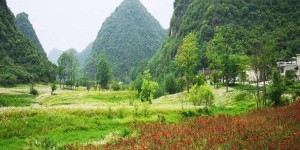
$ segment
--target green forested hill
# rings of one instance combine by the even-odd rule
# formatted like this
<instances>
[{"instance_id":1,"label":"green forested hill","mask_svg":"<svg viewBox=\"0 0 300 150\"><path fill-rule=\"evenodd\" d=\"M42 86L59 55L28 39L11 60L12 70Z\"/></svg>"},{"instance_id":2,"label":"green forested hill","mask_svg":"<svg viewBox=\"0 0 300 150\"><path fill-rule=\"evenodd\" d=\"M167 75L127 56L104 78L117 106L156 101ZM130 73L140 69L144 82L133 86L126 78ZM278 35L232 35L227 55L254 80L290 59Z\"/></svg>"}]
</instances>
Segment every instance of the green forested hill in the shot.
<instances>
[{"instance_id":1,"label":"green forested hill","mask_svg":"<svg viewBox=\"0 0 300 150\"><path fill-rule=\"evenodd\" d=\"M106 19L102 26L94 43L93 49L90 56L89 61L86 66L86 72L90 78L94 79L99 58L98 58L101 51L106 51L106 55L112 66L113 71L115 76L120 79L125 79L127 75L133 66L137 64L141 61L147 60L152 57L155 53L160 47L166 35L166 30L163 29L159 23L147 10L141 3L139 0L124 0L119 7L117 7L114 13L112 13L110 17Z\"/></svg>"},{"instance_id":2,"label":"green forested hill","mask_svg":"<svg viewBox=\"0 0 300 150\"><path fill-rule=\"evenodd\" d=\"M199 69L203 67L207 68L210 65L207 59L206 52L209 44L215 37L216 29L219 28L219 34L231 37L226 40L231 42L226 44L235 51L247 54L251 53L251 48L248 47L251 40L256 39L259 41L274 40L274 46L276 54L276 58L289 58L295 56L296 53L300 53L300 0L176 0L174 4L174 11L170 25L169 34L162 47L150 61L148 65L155 77L162 78L163 72L176 72L174 58L181 41L188 33L193 32L196 34L198 42L200 59L199 60Z\"/></svg>"},{"instance_id":3,"label":"green forested hill","mask_svg":"<svg viewBox=\"0 0 300 150\"><path fill-rule=\"evenodd\" d=\"M7 6L6 1L4 0L0 0L0 85L12 85L18 83L27 83L35 81L44 81L46 82L55 79L55 66L51 63L43 56L40 53L38 49L34 46L30 40L24 37L22 33L18 31L15 25L15 20L14 16Z\"/></svg>"},{"instance_id":4,"label":"green forested hill","mask_svg":"<svg viewBox=\"0 0 300 150\"><path fill-rule=\"evenodd\" d=\"M42 55L46 57L46 54L37 36L33 27L28 18L28 13L27 15L24 11L23 13L17 14L16 16L15 23L16 21L16 26L20 32L24 34L26 38L27 37L33 43L40 52Z\"/></svg>"}]
</instances>

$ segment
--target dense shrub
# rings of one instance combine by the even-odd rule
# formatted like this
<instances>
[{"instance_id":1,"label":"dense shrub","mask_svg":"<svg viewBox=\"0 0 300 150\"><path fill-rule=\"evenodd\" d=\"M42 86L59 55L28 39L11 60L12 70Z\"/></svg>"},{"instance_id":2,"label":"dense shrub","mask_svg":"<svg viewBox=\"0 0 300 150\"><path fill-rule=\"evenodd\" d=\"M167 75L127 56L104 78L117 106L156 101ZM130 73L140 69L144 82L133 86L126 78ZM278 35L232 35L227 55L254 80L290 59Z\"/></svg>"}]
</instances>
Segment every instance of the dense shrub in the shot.
<instances>
[{"instance_id":1,"label":"dense shrub","mask_svg":"<svg viewBox=\"0 0 300 150\"><path fill-rule=\"evenodd\" d=\"M16 86L17 82L17 77L15 75L9 74L2 74L0 77L0 85L6 87L11 87Z\"/></svg>"},{"instance_id":2,"label":"dense shrub","mask_svg":"<svg viewBox=\"0 0 300 150\"><path fill-rule=\"evenodd\" d=\"M245 92L240 92L235 95L234 98L235 101L241 101L250 100L254 99L254 95L251 93L247 92L243 91Z\"/></svg>"},{"instance_id":3,"label":"dense shrub","mask_svg":"<svg viewBox=\"0 0 300 150\"><path fill-rule=\"evenodd\" d=\"M117 82L112 82L111 88L115 91L117 91L121 90L121 85Z\"/></svg>"},{"instance_id":4,"label":"dense shrub","mask_svg":"<svg viewBox=\"0 0 300 150\"><path fill-rule=\"evenodd\" d=\"M51 86L51 96L53 93L57 88L56 84L54 83L52 83Z\"/></svg>"},{"instance_id":5,"label":"dense shrub","mask_svg":"<svg viewBox=\"0 0 300 150\"><path fill-rule=\"evenodd\" d=\"M177 85L175 77L173 74L169 74L166 78L166 82L165 87L167 93L172 94L176 93L177 91Z\"/></svg>"},{"instance_id":6,"label":"dense shrub","mask_svg":"<svg viewBox=\"0 0 300 150\"><path fill-rule=\"evenodd\" d=\"M278 69L273 69L272 74L272 83L269 87L268 92L268 96L274 104L276 106L281 105L281 97L283 93L284 89L284 85L280 75Z\"/></svg>"},{"instance_id":7,"label":"dense shrub","mask_svg":"<svg viewBox=\"0 0 300 150\"><path fill-rule=\"evenodd\" d=\"M74 83L76 82L70 80L66 81L66 84L65 82L66 86L71 87L72 87L76 84Z\"/></svg>"},{"instance_id":8,"label":"dense shrub","mask_svg":"<svg viewBox=\"0 0 300 150\"><path fill-rule=\"evenodd\" d=\"M214 94L213 94L210 86L208 85L204 85L200 86L194 85L191 89L191 91L189 97L189 101L190 101L195 105L205 105L205 107L212 105L214 100Z\"/></svg>"},{"instance_id":9,"label":"dense shrub","mask_svg":"<svg viewBox=\"0 0 300 150\"><path fill-rule=\"evenodd\" d=\"M179 92L180 90L180 92L184 90L184 86L186 85L186 81L185 78L182 77L178 79L177 82L177 88Z\"/></svg>"},{"instance_id":10,"label":"dense shrub","mask_svg":"<svg viewBox=\"0 0 300 150\"><path fill-rule=\"evenodd\" d=\"M30 90L29 94L34 95L38 95L38 90L34 88L34 84L31 84L30 89Z\"/></svg>"},{"instance_id":11,"label":"dense shrub","mask_svg":"<svg viewBox=\"0 0 300 150\"><path fill-rule=\"evenodd\" d=\"M287 86L292 85L295 81L296 76L297 78L296 71L294 70L287 70L285 73L285 78L284 79L285 83Z\"/></svg>"},{"instance_id":12,"label":"dense shrub","mask_svg":"<svg viewBox=\"0 0 300 150\"><path fill-rule=\"evenodd\" d=\"M195 76L193 80L193 85L197 85L200 86L205 84L206 82L206 78L204 74L200 74L196 76Z\"/></svg>"}]
</instances>

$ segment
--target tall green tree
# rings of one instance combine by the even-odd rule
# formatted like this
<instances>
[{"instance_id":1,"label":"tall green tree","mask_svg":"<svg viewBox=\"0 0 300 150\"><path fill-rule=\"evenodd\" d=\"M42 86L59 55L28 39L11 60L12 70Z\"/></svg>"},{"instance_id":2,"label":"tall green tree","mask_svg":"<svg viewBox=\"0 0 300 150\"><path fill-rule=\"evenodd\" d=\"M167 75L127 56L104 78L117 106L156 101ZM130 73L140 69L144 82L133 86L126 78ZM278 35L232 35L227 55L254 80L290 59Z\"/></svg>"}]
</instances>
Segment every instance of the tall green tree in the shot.
<instances>
[{"instance_id":1,"label":"tall green tree","mask_svg":"<svg viewBox=\"0 0 300 150\"><path fill-rule=\"evenodd\" d=\"M272 83L269 88L269 93L268 91L270 99L273 101L275 106L279 106L281 103L281 97L283 93L284 89L284 83L277 68L275 69L273 69L272 74Z\"/></svg>"},{"instance_id":2,"label":"tall green tree","mask_svg":"<svg viewBox=\"0 0 300 150\"><path fill-rule=\"evenodd\" d=\"M147 101L151 104L152 103L151 99L152 99L155 93L158 86L158 83L154 81L152 81L152 77L151 76L149 68L148 70L144 71L143 81L142 86L142 90L140 94L141 100L143 101Z\"/></svg>"},{"instance_id":3,"label":"tall green tree","mask_svg":"<svg viewBox=\"0 0 300 150\"><path fill-rule=\"evenodd\" d=\"M275 54L274 48L276 45L276 43L274 39L271 35L266 34L262 34L258 32L253 32L251 36L253 38L250 42L250 66L254 71L256 78L256 86L257 104L257 108L261 108L263 106L267 107L266 106L267 95L266 82L268 80L268 76L271 75L272 69L275 64L275 58L274 60ZM263 82L262 92L262 96L260 95L261 93L259 85L259 82ZM261 27L256 27L259 28ZM258 29L261 30L263 29Z\"/></svg>"},{"instance_id":4,"label":"tall green tree","mask_svg":"<svg viewBox=\"0 0 300 150\"><path fill-rule=\"evenodd\" d=\"M287 86L292 85L294 84L295 80L297 77L296 70L287 70L285 73L285 78L284 79L285 83Z\"/></svg>"},{"instance_id":5,"label":"tall green tree","mask_svg":"<svg viewBox=\"0 0 300 150\"><path fill-rule=\"evenodd\" d=\"M195 72L197 68L198 64L198 59L199 57L198 52L198 48L196 35L192 32L191 32L184 38L179 48L175 57L175 59L179 68L183 73L186 77L186 84L187 90L189 93L189 88Z\"/></svg>"},{"instance_id":6,"label":"tall green tree","mask_svg":"<svg viewBox=\"0 0 300 150\"><path fill-rule=\"evenodd\" d=\"M189 96L189 100L196 106L198 105L202 105L204 104L206 108L211 105L212 105L215 98L215 97L212 91L210 86L209 85L205 85L197 86L199 85L194 85L191 90L191 92Z\"/></svg>"},{"instance_id":7,"label":"tall green tree","mask_svg":"<svg viewBox=\"0 0 300 150\"><path fill-rule=\"evenodd\" d=\"M62 78L67 81L65 81L65 85L67 82L68 84L72 89L75 84L77 77L78 73L79 61L76 55L72 52L66 51L67 52L63 52L61 56L59 57L58 62L60 75L62 75Z\"/></svg>"},{"instance_id":8,"label":"tall green tree","mask_svg":"<svg viewBox=\"0 0 300 150\"><path fill-rule=\"evenodd\" d=\"M102 51L100 55L98 64L97 69L97 73L96 77L99 82L99 83L101 87L101 88L108 89L108 85L111 78L111 71L109 62L107 58L106 59L106 55L105 51Z\"/></svg>"},{"instance_id":9,"label":"tall green tree","mask_svg":"<svg viewBox=\"0 0 300 150\"><path fill-rule=\"evenodd\" d=\"M211 64L211 68L215 70L215 69L219 69L223 72L223 76L224 81L225 79L226 91L228 91L229 82L231 81L235 82L235 78L236 78L239 72L242 72L246 65L245 61L247 57L245 55L243 45L238 41L237 37L239 33L235 31L235 26L231 24L228 24L230 25L216 27L215 31L216 31L214 38L209 42L206 53L209 60Z\"/></svg>"},{"instance_id":10,"label":"tall green tree","mask_svg":"<svg viewBox=\"0 0 300 150\"><path fill-rule=\"evenodd\" d=\"M213 85L213 86L218 88L220 77L220 72L216 70L213 70L212 75L211 73L210 81Z\"/></svg>"},{"instance_id":11,"label":"tall green tree","mask_svg":"<svg viewBox=\"0 0 300 150\"><path fill-rule=\"evenodd\" d=\"M177 84L174 74L169 74L166 78L166 85L165 83L166 92L168 92L170 94L175 94L177 91Z\"/></svg>"}]
</instances>

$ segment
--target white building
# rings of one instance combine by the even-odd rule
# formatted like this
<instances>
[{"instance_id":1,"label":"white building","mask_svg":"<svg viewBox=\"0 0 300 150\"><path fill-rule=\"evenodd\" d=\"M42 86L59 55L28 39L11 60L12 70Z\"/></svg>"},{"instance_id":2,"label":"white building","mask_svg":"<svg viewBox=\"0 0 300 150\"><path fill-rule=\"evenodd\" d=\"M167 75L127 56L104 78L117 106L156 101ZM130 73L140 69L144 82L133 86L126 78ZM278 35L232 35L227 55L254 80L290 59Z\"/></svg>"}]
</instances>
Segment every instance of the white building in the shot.
<instances>
[{"instance_id":1,"label":"white building","mask_svg":"<svg viewBox=\"0 0 300 150\"><path fill-rule=\"evenodd\" d=\"M295 80L300 81L300 54L297 54L296 57L290 58L292 59L281 60L277 62L278 67L281 75L284 76L286 72L286 71L291 70L295 70L297 75L297 79Z\"/></svg>"}]
</instances>

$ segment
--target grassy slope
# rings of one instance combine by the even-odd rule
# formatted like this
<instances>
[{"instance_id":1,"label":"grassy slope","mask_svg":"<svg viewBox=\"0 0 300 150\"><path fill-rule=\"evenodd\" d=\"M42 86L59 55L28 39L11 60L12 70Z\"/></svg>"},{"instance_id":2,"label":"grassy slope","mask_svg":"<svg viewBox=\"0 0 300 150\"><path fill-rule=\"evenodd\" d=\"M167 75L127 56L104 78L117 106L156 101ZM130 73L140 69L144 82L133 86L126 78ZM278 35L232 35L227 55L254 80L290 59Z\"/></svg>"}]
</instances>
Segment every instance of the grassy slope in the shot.
<instances>
[{"instance_id":1,"label":"grassy slope","mask_svg":"<svg viewBox=\"0 0 300 150\"><path fill-rule=\"evenodd\" d=\"M131 133L130 127L134 121L141 122L158 122L158 114L164 116L167 122L177 122L181 120L182 116L182 112L186 112L190 111L196 114L197 107L195 107L188 102L186 93L181 93L167 96L154 100L152 106L146 103L142 103L135 98L134 106L130 106L129 102L133 94L127 91L120 91L116 92L110 91L92 91L88 92L82 88L76 91L56 91L56 95L50 96L50 87L38 85L37 88L41 94L37 97L32 99L32 104L37 103L41 104L37 106L18 108L0 108L0 149L19 149L25 146L32 147L32 143L36 141L57 145L57 144L82 143L107 140L107 135L114 134L114 136L123 136ZM236 101L232 100L239 91L233 90L229 93L225 93L223 88L218 89L214 89L216 96L216 106L211 108L212 113L234 114L247 111L252 108L254 100L240 101ZM23 97L28 90L28 86L20 86L20 87L8 89L0 89L0 93L5 93L5 95L14 94L26 99L27 96Z\"/></svg>"}]
</instances>

